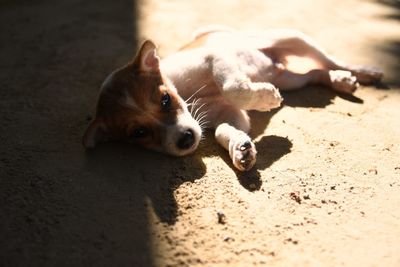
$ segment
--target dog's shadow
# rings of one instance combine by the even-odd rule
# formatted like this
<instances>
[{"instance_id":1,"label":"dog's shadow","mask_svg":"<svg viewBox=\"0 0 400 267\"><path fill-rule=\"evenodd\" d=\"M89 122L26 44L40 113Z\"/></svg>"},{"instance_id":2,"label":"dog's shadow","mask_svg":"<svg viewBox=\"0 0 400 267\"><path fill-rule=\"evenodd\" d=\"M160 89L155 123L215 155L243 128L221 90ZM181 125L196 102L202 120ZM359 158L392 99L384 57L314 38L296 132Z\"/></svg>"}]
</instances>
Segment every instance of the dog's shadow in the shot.
<instances>
[{"instance_id":1,"label":"dog's shadow","mask_svg":"<svg viewBox=\"0 0 400 267\"><path fill-rule=\"evenodd\" d=\"M283 105L294 107L323 108L333 103L333 99L337 97L341 98L354 103L363 104L364 101L356 96L342 93L339 93L327 88L319 86L308 86L308 87L298 90L283 92L282 93L284 100Z\"/></svg>"},{"instance_id":2,"label":"dog's shadow","mask_svg":"<svg viewBox=\"0 0 400 267\"><path fill-rule=\"evenodd\" d=\"M255 166L250 170L245 172L241 172L235 169L233 165L232 160L227 152L221 147L219 147L216 141L212 139L212 146L216 146L219 148L215 150L219 153L217 153L225 162L229 166L230 166L235 173L240 184L246 189L250 191L256 191L260 189L262 184L261 174L260 174L259 170L263 170L271 166L275 162L285 155L290 153L292 145L291 141L287 137L283 137L274 135L270 135L268 136L264 136L258 141L254 143L258 151L257 156L257 160Z\"/></svg>"},{"instance_id":3,"label":"dog's shadow","mask_svg":"<svg viewBox=\"0 0 400 267\"><path fill-rule=\"evenodd\" d=\"M228 154L221 147L218 152L226 163L234 170L241 185L249 191L255 191L261 189L262 181L259 170L265 170L282 157L291 152L292 142L286 137L271 135L269 136L263 136L260 140L255 143L258 152L256 165L249 172L242 172L236 171ZM304 89L287 92L281 92L284 99L282 106L317 108L323 108L333 103L333 99L338 97L354 103L362 104L363 100L353 95L340 94L326 88L317 86L310 86ZM263 134L273 116L278 113L281 108L277 108L269 112L264 112L252 111L248 112L251 119L252 128L250 134L253 139Z\"/></svg>"},{"instance_id":4,"label":"dog's shadow","mask_svg":"<svg viewBox=\"0 0 400 267\"><path fill-rule=\"evenodd\" d=\"M86 169L97 177L98 181L93 181L93 183L105 183L112 187L116 187L130 195L133 202L140 206L139 209L146 209L146 206L151 205L160 221L169 224L175 224L178 211L178 206L173 192L184 182L192 182L204 176L206 168L200 157L193 155L181 158L173 157L122 143L111 142L101 144L93 150L87 151L87 156Z\"/></svg>"},{"instance_id":5,"label":"dog's shadow","mask_svg":"<svg viewBox=\"0 0 400 267\"><path fill-rule=\"evenodd\" d=\"M311 86L298 90L282 92L281 93L284 99L281 107L268 112L249 111L249 115L251 119L251 132L250 134L253 139L263 134L269 123L272 117L284 106L296 107L315 108L324 108L329 105L333 103L333 98L339 97L348 101L361 104L363 103L363 100L353 95L341 94L329 89L322 87L315 86Z\"/></svg>"}]
</instances>

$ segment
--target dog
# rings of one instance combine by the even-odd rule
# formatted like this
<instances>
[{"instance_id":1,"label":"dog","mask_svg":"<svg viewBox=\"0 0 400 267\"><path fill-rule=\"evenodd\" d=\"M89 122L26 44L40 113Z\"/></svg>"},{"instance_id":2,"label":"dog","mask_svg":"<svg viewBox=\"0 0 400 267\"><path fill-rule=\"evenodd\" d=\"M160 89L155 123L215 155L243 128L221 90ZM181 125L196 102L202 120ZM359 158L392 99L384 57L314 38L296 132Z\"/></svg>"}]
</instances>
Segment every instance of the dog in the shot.
<instances>
[{"instance_id":1,"label":"dog","mask_svg":"<svg viewBox=\"0 0 400 267\"><path fill-rule=\"evenodd\" d=\"M235 31L224 27L214 28L206 27L198 31L192 40L175 53L161 60L157 55L155 44L149 40L145 41L132 61L111 73L102 84L95 117L87 128L83 138L83 145L87 148L93 148L96 144L109 140L123 140L150 149L176 156L182 156L195 152L202 137L202 131L206 128L214 129L217 142L228 151L234 167L240 171L246 171L252 168L256 161L256 148L248 134L250 127L250 120L246 112L250 110L267 111L279 107L283 100L278 90L294 90L310 85L322 85L341 93L352 94L360 84L368 85L379 82L384 74L378 68L350 66L339 61L328 54L306 35L293 30ZM288 67L290 56L304 57L313 60L315 66L304 73L293 72Z\"/></svg>"}]
</instances>

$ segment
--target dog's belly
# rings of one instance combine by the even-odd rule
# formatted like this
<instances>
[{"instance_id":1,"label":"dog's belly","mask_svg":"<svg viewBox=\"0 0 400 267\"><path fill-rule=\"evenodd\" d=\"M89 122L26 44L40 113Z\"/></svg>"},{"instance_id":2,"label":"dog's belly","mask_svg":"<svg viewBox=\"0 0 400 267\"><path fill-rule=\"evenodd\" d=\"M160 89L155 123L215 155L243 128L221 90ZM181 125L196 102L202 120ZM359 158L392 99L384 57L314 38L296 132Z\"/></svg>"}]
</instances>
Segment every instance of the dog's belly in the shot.
<instances>
[{"instance_id":1,"label":"dog's belly","mask_svg":"<svg viewBox=\"0 0 400 267\"><path fill-rule=\"evenodd\" d=\"M239 68L244 73L249 77L252 82L268 82L272 81L279 71L278 63L273 62L271 58L262 52L256 49L246 49L244 50L238 50L235 55L237 59Z\"/></svg>"},{"instance_id":2,"label":"dog's belly","mask_svg":"<svg viewBox=\"0 0 400 267\"><path fill-rule=\"evenodd\" d=\"M195 94L194 98L198 98L206 96L214 96L221 95L222 91L215 83L210 65L210 55L216 52L205 49L197 49L193 50L179 52L162 60L161 67L163 72L173 83L177 89L180 96L185 100ZM242 48L235 47L235 49L228 49L228 51L221 52L221 50L218 51L219 54L224 53L224 57L230 58L236 66L239 66L241 72L245 74L253 82L270 82L280 72L279 63L275 62L266 54L257 49L251 48Z\"/></svg>"}]
</instances>

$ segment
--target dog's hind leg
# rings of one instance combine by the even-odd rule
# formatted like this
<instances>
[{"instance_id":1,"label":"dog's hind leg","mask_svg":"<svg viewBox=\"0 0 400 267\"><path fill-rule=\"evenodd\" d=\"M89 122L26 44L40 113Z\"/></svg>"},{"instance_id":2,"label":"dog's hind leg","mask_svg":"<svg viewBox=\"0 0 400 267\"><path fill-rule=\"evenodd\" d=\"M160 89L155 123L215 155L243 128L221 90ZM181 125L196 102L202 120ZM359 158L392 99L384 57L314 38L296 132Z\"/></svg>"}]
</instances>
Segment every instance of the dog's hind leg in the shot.
<instances>
[{"instance_id":1,"label":"dog's hind leg","mask_svg":"<svg viewBox=\"0 0 400 267\"><path fill-rule=\"evenodd\" d=\"M354 92L357 88L358 84L355 77L351 75L351 73L347 71L337 70L314 69L304 74L295 73L288 70L283 70L278 74L274 77L273 82L276 86L283 90L289 90L298 89L303 87L307 85L321 85L329 87L336 91L350 94Z\"/></svg>"},{"instance_id":2,"label":"dog's hind leg","mask_svg":"<svg viewBox=\"0 0 400 267\"><path fill-rule=\"evenodd\" d=\"M312 40L304 34L295 31L288 33L288 35L275 41L273 45L268 49L272 51L274 57L279 61L284 62L286 58L291 55L305 57L307 57L313 60L319 65L321 69L330 70L338 70L351 72L345 75L348 76L350 73L355 76L358 82L366 85L378 82L382 79L383 75L382 71L380 69L372 67L359 67L346 64L336 59L321 48Z\"/></svg>"}]
</instances>

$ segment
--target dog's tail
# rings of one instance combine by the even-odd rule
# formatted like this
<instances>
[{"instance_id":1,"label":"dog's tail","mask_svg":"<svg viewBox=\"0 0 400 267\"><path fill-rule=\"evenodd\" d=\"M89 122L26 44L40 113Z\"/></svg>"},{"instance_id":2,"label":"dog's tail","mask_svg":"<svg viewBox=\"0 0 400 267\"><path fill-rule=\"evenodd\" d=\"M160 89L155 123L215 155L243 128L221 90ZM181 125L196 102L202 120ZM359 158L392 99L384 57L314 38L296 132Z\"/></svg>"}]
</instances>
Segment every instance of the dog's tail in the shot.
<instances>
[{"instance_id":1,"label":"dog's tail","mask_svg":"<svg viewBox=\"0 0 400 267\"><path fill-rule=\"evenodd\" d=\"M234 29L224 25L213 24L211 25L204 26L200 28L193 32L192 36L192 40L195 40L207 34L214 32L233 32L234 30Z\"/></svg>"}]
</instances>

